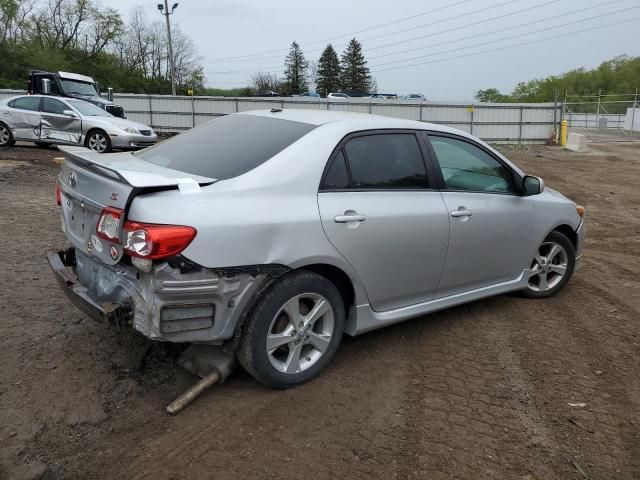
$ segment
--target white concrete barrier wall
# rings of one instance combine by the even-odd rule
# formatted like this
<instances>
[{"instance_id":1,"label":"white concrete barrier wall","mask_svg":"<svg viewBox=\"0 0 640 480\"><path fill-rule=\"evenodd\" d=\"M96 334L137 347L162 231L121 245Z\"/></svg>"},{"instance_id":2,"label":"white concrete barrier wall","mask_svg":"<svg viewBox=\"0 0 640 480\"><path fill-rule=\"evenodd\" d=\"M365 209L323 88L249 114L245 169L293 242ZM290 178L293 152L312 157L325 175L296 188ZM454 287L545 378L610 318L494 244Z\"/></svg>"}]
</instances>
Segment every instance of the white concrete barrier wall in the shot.
<instances>
[{"instance_id":1,"label":"white concrete barrier wall","mask_svg":"<svg viewBox=\"0 0 640 480\"><path fill-rule=\"evenodd\" d=\"M584 135L573 133L569 133L568 135L566 147L564 147L568 150L576 152L583 152L587 150L587 145L586 138Z\"/></svg>"}]
</instances>

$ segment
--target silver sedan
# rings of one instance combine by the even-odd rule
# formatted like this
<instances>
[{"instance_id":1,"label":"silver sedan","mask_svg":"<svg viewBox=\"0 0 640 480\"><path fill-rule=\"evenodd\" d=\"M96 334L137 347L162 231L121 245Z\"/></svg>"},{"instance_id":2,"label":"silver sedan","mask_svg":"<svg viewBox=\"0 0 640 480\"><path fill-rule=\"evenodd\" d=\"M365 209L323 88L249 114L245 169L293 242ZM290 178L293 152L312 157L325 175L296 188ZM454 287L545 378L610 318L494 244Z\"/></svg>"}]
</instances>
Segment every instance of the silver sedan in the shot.
<instances>
[{"instance_id":1,"label":"silver sedan","mask_svg":"<svg viewBox=\"0 0 640 480\"><path fill-rule=\"evenodd\" d=\"M584 243L584 209L545 185L541 179L526 174L489 145L464 132L441 125L345 112L276 109L224 116L140 152L101 156L81 148L63 147L66 158L59 175L57 196L64 231L71 245L66 250L49 252L49 261L66 296L90 316L130 326L154 340L224 345L255 378L267 385L281 388L297 385L316 376L334 356L343 334L356 335L463 303L513 291L538 299L560 292L578 267Z\"/></svg>"},{"instance_id":2,"label":"silver sedan","mask_svg":"<svg viewBox=\"0 0 640 480\"><path fill-rule=\"evenodd\" d=\"M157 136L151 127L135 122L113 116L104 110L86 101L79 99L34 95L25 95L11 98L0 103L0 147L13 145L17 141L35 142L38 146L59 145L82 145L99 153L106 153L114 149L139 149L154 145L157 141Z\"/></svg>"}]
</instances>

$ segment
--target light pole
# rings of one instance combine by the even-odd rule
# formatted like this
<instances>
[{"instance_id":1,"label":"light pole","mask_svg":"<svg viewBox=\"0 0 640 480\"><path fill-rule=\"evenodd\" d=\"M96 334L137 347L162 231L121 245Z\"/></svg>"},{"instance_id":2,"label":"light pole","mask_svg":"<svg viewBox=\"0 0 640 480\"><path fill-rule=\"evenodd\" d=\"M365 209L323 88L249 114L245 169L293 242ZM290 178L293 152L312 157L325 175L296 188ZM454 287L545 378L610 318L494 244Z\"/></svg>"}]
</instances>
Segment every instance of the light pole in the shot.
<instances>
[{"instance_id":1,"label":"light pole","mask_svg":"<svg viewBox=\"0 0 640 480\"><path fill-rule=\"evenodd\" d=\"M172 95L176 96L175 69L174 58L172 44L171 30L170 26L169 15L173 14L175 10L178 6L178 3L174 3L172 7L171 11L169 11L168 6L168 1L164 0L164 4L157 4L157 7L161 14L165 16L168 36L168 43L170 62L171 83L172 89Z\"/></svg>"}]
</instances>

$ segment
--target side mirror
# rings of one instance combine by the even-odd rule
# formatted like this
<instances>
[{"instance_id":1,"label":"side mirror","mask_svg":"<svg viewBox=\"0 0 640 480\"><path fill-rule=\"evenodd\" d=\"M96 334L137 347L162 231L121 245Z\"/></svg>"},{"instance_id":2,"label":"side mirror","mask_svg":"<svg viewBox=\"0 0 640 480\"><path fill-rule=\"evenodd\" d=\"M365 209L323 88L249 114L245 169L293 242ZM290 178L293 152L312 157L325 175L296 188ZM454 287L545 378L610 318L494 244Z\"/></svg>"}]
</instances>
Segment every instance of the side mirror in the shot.
<instances>
[{"instance_id":1,"label":"side mirror","mask_svg":"<svg viewBox=\"0 0 640 480\"><path fill-rule=\"evenodd\" d=\"M77 113L72 110L68 109L64 110L63 110L62 114L69 117L77 117Z\"/></svg>"},{"instance_id":2,"label":"side mirror","mask_svg":"<svg viewBox=\"0 0 640 480\"><path fill-rule=\"evenodd\" d=\"M527 175L523 179L522 185L522 189L524 196L528 196L537 195L543 192L545 187L544 182L541 178L534 176Z\"/></svg>"}]
</instances>

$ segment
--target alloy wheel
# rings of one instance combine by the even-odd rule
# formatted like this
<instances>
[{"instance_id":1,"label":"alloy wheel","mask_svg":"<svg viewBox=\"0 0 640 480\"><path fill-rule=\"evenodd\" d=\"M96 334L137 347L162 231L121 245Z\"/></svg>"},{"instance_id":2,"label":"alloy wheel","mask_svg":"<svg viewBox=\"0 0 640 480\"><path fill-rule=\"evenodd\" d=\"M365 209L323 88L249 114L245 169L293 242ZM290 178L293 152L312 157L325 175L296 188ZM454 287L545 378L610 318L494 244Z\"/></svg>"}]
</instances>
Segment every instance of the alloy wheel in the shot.
<instances>
[{"instance_id":1,"label":"alloy wheel","mask_svg":"<svg viewBox=\"0 0 640 480\"><path fill-rule=\"evenodd\" d=\"M4 126L0 126L0 145L5 145L9 143L10 139L10 132L8 128Z\"/></svg>"},{"instance_id":2,"label":"alloy wheel","mask_svg":"<svg viewBox=\"0 0 640 480\"><path fill-rule=\"evenodd\" d=\"M90 136L88 144L90 149L97 152L102 153L106 151L108 144L106 137L100 133L95 133Z\"/></svg>"},{"instance_id":3,"label":"alloy wheel","mask_svg":"<svg viewBox=\"0 0 640 480\"><path fill-rule=\"evenodd\" d=\"M270 363L278 371L288 374L295 374L306 370L318 362L328 348L334 332L334 313L330 303L324 296L314 293L305 293L292 298L281 307L272 320L268 332L266 342L266 349Z\"/></svg>"},{"instance_id":4,"label":"alloy wheel","mask_svg":"<svg viewBox=\"0 0 640 480\"><path fill-rule=\"evenodd\" d=\"M560 283L566 274L568 265L568 254L563 246L555 242L544 242L539 248L531 267L531 274L528 284L529 289L538 292L544 292L552 289Z\"/></svg>"}]
</instances>

